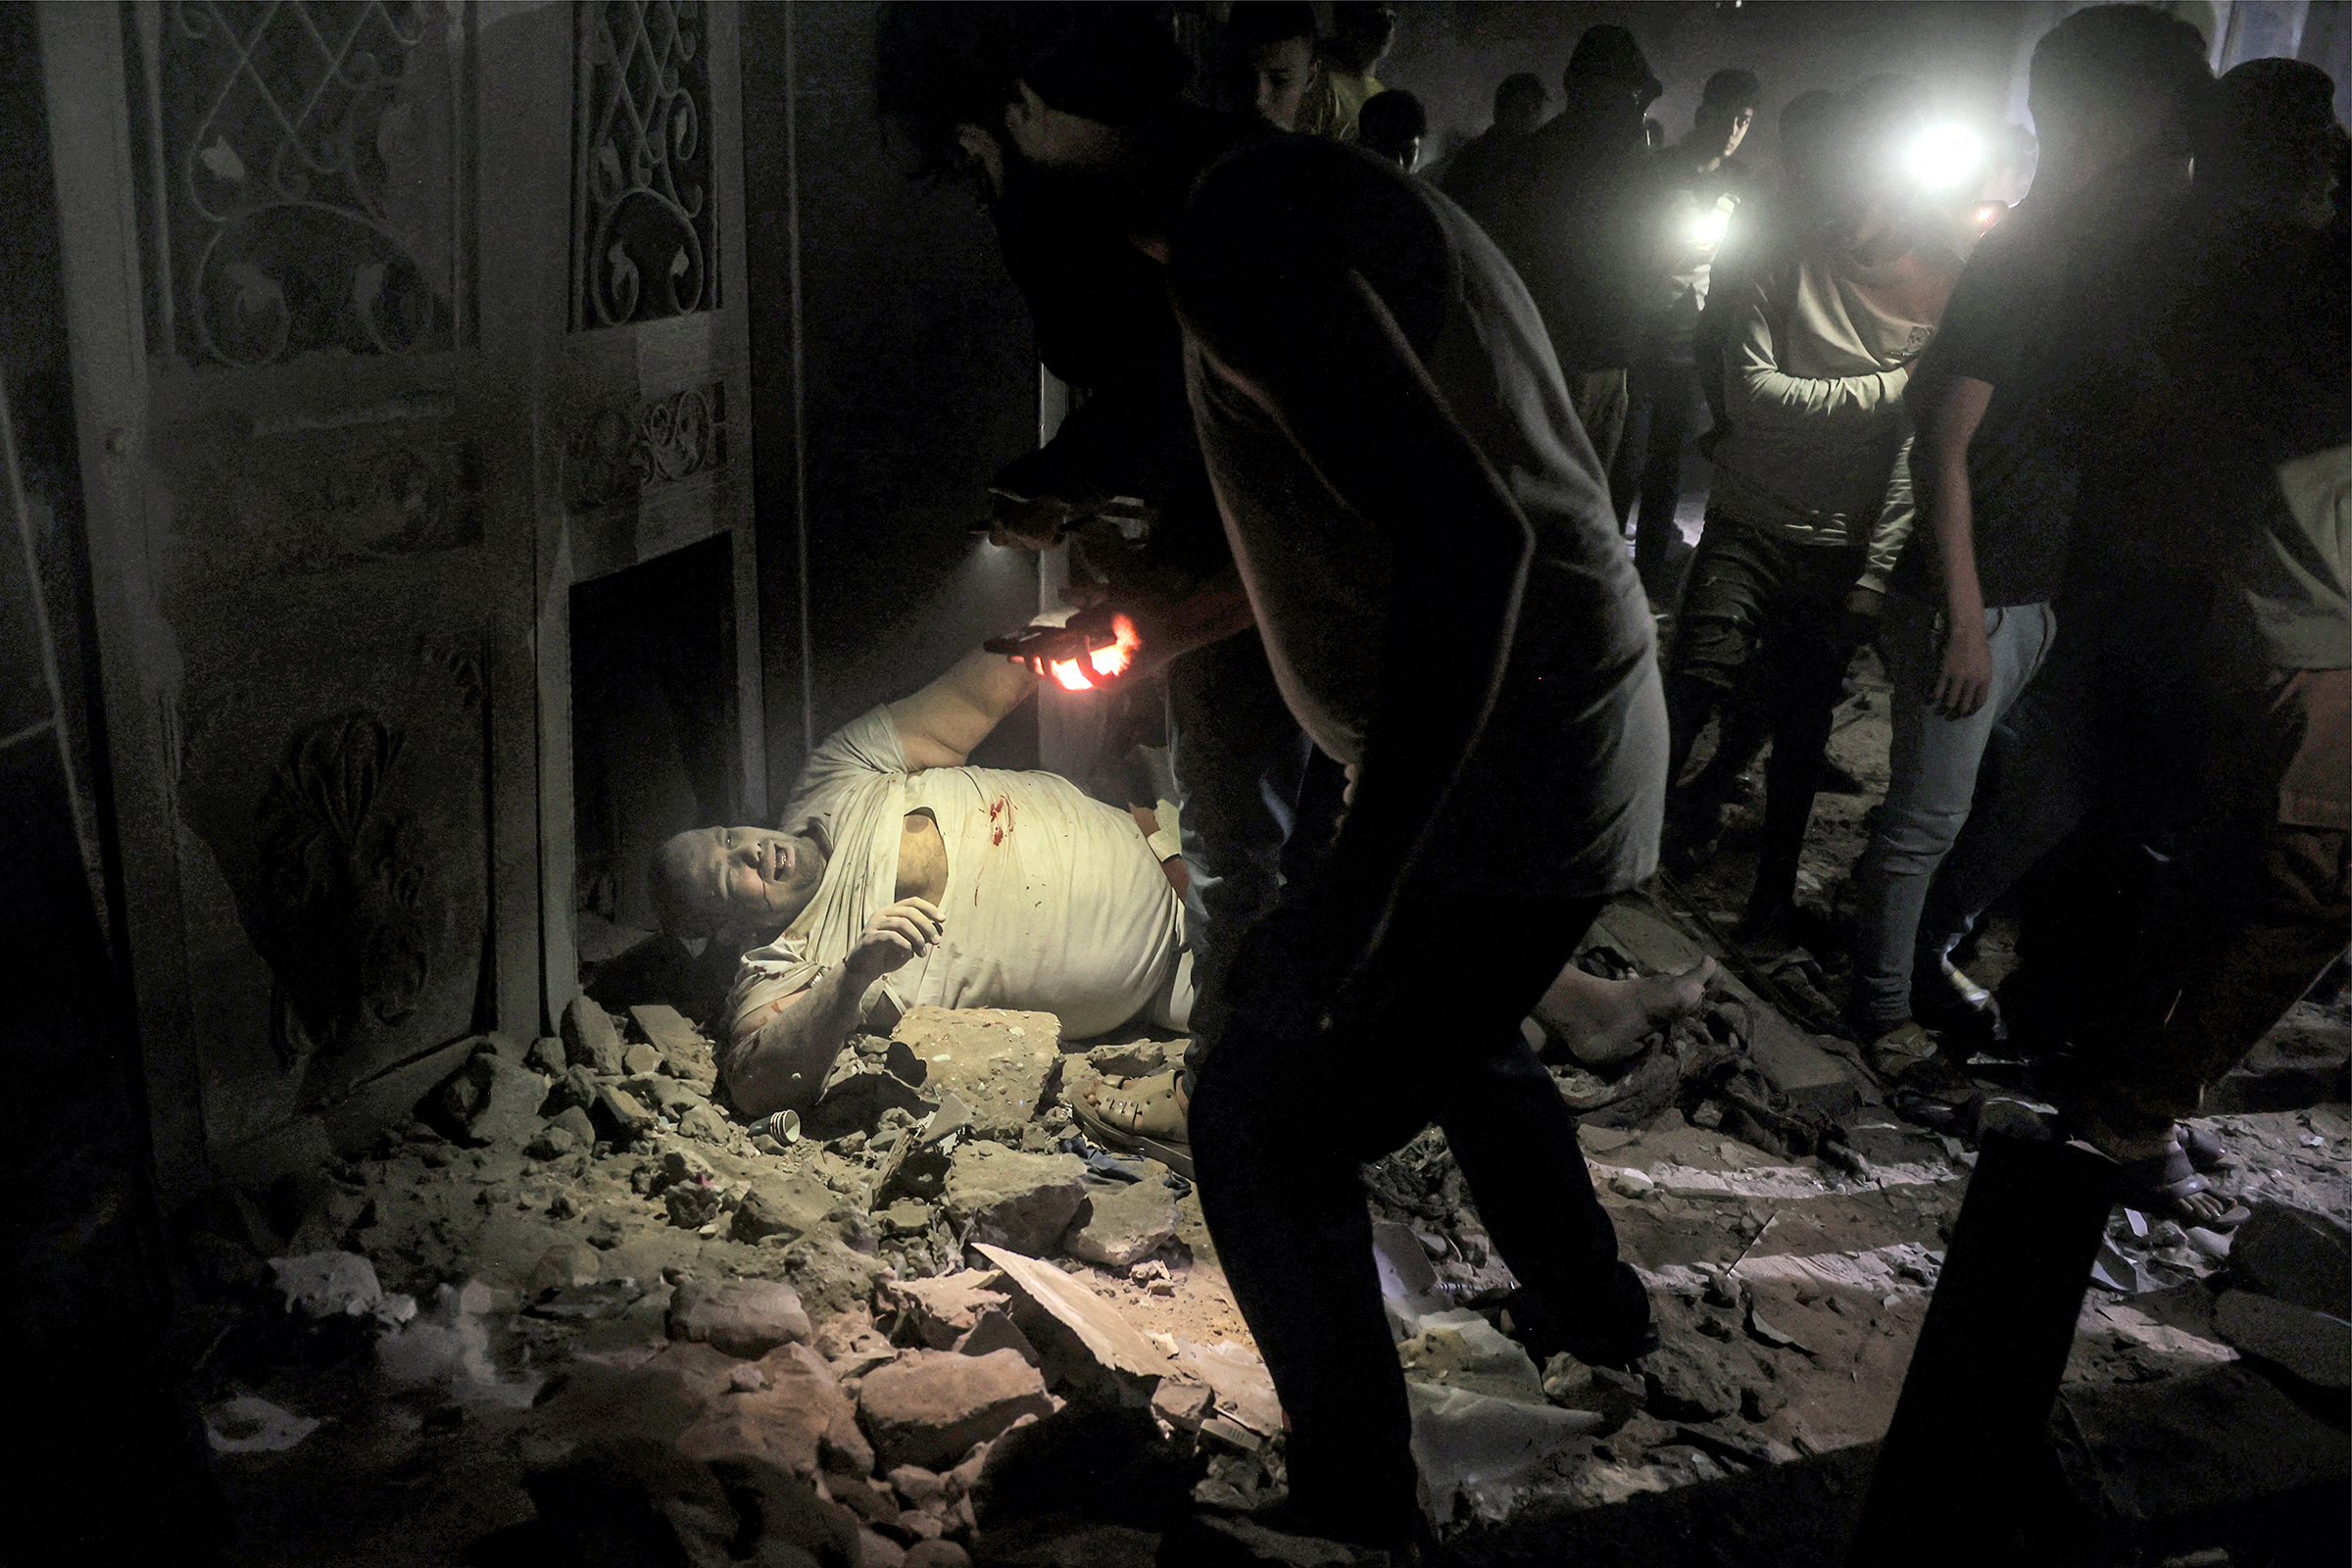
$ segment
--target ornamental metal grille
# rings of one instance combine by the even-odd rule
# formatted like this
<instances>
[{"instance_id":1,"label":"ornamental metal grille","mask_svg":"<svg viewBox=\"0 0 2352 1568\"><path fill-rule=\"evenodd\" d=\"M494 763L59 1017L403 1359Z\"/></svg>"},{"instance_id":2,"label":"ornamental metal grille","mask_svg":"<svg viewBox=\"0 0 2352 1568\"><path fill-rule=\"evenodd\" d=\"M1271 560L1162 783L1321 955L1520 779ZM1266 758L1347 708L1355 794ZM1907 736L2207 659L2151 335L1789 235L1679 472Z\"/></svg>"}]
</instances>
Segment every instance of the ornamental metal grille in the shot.
<instances>
[{"instance_id":1,"label":"ornamental metal grille","mask_svg":"<svg viewBox=\"0 0 2352 1568\"><path fill-rule=\"evenodd\" d=\"M310 353L387 354L453 349L462 330L461 169L464 20L458 7L435 0L180 0L134 21L132 102L142 111L146 228L161 270L157 346L199 367L267 367Z\"/></svg>"},{"instance_id":2,"label":"ornamental metal grille","mask_svg":"<svg viewBox=\"0 0 2352 1568\"><path fill-rule=\"evenodd\" d=\"M718 239L710 134L710 81L704 9L696 0L588 0L580 5L574 175L574 329L662 319L715 309L719 303Z\"/></svg>"}]
</instances>

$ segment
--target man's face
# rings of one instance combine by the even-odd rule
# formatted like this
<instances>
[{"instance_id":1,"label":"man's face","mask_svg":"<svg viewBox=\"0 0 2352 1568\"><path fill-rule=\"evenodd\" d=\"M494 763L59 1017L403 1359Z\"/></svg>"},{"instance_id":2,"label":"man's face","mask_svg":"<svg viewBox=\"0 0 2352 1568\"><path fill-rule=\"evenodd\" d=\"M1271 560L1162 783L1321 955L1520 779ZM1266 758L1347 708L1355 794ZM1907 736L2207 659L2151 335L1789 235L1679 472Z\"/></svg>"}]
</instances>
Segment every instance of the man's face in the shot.
<instances>
[{"instance_id":1,"label":"man's face","mask_svg":"<svg viewBox=\"0 0 2352 1568\"><path fill-rule=\"evenodd\" d=\"M1754 112L1753 107L1740 107L1731 119L1726 132L1722 155L1727 158L1733 155L1742 143L1753 120Z\"/></svg>"},{"instance_id":2,"label":"man's face","mask_svg":"<svg viewBox=\"0 0 2352 1568\"><path fill-rule=\"evenodd\" d=\"M1312 83L1315 70L1312 41L1300 36L1260 47L1250 58L1254 80L1254 108L1261 118L1282 130L1294 130L1305 92Z\"/></svg>"},{"instance_id":3,"label":"man's face","mask_svg":"<svg viewBox=\"0 0 2352 1568\"><path fill-rule=\"evenodd\" d=\"M692 829L667 841L660 851L655 872L710 932L737 929L780 931L807 907L821 883L827 862L823 850L812 836L753 827Z\"/></svg>"}]
</instances>

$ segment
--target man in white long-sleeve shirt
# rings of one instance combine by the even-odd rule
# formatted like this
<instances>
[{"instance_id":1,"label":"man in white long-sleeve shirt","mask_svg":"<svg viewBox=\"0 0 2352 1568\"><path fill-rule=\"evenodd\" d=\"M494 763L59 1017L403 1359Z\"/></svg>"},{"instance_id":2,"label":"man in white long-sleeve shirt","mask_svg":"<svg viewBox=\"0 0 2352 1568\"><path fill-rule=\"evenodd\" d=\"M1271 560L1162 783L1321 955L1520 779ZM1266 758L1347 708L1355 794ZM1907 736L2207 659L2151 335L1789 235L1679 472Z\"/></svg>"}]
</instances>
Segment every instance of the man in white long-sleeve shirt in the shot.
<instances>
[{"instance_id":1,"label":"man in white long-sleeve shirt","mask_svg":"<svg viewBox=\"0 0 2352 1568\"><path fill-rule=\"evenodd\" d=\"M1676 778L1711 714L1737 694L1752 693L1773 734L1762 855L1742 928L1760 939L1786 935L1798 860L1840 683L1913 520L1903 399L1910 365L1932 336L1961 261L1925 236L1901 180L1873 157L1916 119L1922 96L1913 82L1878 77L1849 92L1843 108L1843 214L1823 231L1802 236L1740 283L1724 350L1728 433L1718 444L1707 526L1686 589L1667 688ZM1704 833L1688 808L1678 826Z\"/></svg>"}]
</instances>

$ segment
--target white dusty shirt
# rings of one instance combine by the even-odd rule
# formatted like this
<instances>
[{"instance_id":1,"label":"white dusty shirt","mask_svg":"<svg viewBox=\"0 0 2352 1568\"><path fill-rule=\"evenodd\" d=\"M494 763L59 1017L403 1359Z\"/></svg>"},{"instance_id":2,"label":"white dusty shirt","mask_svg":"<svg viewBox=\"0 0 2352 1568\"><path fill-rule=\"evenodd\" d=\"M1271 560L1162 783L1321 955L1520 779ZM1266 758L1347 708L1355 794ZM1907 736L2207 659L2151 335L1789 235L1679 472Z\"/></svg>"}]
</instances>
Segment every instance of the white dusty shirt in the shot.
<instances>
[{"instance_id":1,"label":"white dusty shirt","mask_svg":"<svg viewBox=\"0 0 2352 1568\"><path fill-rule=\"evenodd\" d=\"M1936 323L1912 318L1889 305L1880 282L1893 268L1870 269L1812 247L1787 254L1752 277L1737 301L1725 350L1728 432L1717 449L1711 504L1745 521L1812 546L1868 546L1862 585L1883 591L1916 519L1908 455L1912 436L1904 402L1910 367L1933 336ZM1937 252L1905 265L1957 273L1958 260Z\"/></svg>"},{"instance_id":2,"label":"white dusty shirt","mask_svg":"<svg viewBox=\"0 0 2352 1568\"><path fill-rule=\"evenodd\" d=\"M830 848L826 871L811 904L775 942L745 955L730 1000L730 1019L740 1028L756 1010L807 988L847 955L875 913L893 904L905 816L927 808L936 820L947 861L944 940L868 989L865 1012L887 998L901 1013L919 1004L1054 1012L1069 1039L1102 1034L1150 1011L1154 1022L1181 1025L1183 1008L1170 1000L1179 976L1184 935L1181 904L1131 816L1084 794L1058 774L963 766L911 771L887 709L876 708L826 738L804 768L783 823L792 830L813 820Z\"/></svg>"}]
</instances>

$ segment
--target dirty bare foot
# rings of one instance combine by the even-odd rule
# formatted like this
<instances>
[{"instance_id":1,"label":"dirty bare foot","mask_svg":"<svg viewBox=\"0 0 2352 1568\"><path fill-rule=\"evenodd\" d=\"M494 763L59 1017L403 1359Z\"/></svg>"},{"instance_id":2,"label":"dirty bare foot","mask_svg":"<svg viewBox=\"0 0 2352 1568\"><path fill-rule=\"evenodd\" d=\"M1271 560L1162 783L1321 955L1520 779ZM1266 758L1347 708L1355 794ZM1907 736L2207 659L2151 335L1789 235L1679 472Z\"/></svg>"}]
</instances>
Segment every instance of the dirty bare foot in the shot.
<instances>
[{"instance_id":1,"label":"dirty bare foot","mask_svg":"<svg viewBox=\"0 0 2352 1568\"><path fill-rule=\"evenodd\" d=\"M1631 1056L1642 1039L1697 1007L1721 971L1711 956L1681 973L1640 976L1613 981L1590 975L1572 963L1565 967L1534 1010L1537 1021L1586 1066L1605 1065Z\"/></svg>"}]
</instances>

